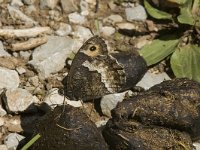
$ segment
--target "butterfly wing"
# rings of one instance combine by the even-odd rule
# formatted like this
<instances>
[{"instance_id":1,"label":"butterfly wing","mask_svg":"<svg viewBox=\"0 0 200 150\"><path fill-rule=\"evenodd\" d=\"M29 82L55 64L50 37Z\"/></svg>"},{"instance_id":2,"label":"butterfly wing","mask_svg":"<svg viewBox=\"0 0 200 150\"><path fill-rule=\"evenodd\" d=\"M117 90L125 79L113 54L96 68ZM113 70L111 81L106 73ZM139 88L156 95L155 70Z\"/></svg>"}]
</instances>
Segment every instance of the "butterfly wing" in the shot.
<instances>
[{"instance_id":1,"label":"butterfly wing","mask_svg":"<svg viewBox=\"0 0 200 150\"><path fill-rule=\"evenodd\" d=\"M87 61L91 62L101 55L101 56L105 56L108 54L107 47L104 41L104 40L97 36L94 36L85 42L75 56L74 61L73 59L72 64L68 75L65 83L66 89L65 87L66 94L69 98L73 100L82 99L86 100L89 99L94 99L100 97L99 95L101 95L107 92L103 90L103 83L101 83L101 80L98 72L96 71L90 71L88 67L83 66L83 63ZM93 84L99 85L97 89L95 85Z\"/></svg>"}]
</instances>

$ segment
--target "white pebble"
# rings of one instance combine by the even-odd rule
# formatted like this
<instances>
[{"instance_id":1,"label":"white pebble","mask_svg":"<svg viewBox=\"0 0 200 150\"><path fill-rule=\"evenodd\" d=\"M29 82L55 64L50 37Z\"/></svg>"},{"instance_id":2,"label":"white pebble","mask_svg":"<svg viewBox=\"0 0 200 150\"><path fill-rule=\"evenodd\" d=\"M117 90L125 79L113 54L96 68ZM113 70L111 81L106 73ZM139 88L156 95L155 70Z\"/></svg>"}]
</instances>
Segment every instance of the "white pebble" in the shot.
<instances>
[{"instance_id":1,"label":"white pebble","mask_svg":"<svg viewBox=\"0 0 200 150\"><path fill-rule=\"evenodd\" d=\"M147 17L146 11L145 10L143 6L139 5L135 7L126 8L125 11L126 17L128 22L129 21L145 21Z\"/></svg>"},{"instance_id":2,"label":"white pebble","mask_svg":"<svg viewBox=\"0 0 200 150\"><path fill-rule=\"evenodd\" d=\"M106 36L110 36L115 33L115 28L114 28L110 26L105 26L101 28L101 32Z\"/></svg>"},{"instance_id":3,"label":"white pebble","mask_svg":"<svg viewBox=\"0 0 200 150\"><path fill-rule=\"evenodd\" d=\"M25 138L25 137L16 133L10 133L6 138L5 136L4 142L8 149L11 150L16 150L18 145L19 145L19 142Z\"/></svg>"},{"instance_id":4,"label":"white pebble","mask_svg":"<svg viewBox=\"0 0 200 150\"><path fill-rule=\"evenodd\" d=\"M0 67L0 89L7 88L5 89L17 88L19 85L20 81L18 73L14 70L11 70L6 68Z\"/></svg>"},{"instance_id":5,"label":"white pebble","mask_svg":"<svg viewBox=\"0 0 200 150\"><path fill-rule=\"evenodd\" d=\"M27 90L19 88L15 88L17 89L11 89L6 91L4 97L3 95L3 99L5 103L6 107L9 112L17 113L20 112L24 112L25 110L28 111L26 110L32 111L30 110L35 111L35 107L31 106L34 102L35 100L31 93L30 94Z\"/></svg>"},{"instance_id":6,"label":"white pebble","mask_svg":"<svg viewBox=\"0 0 200 150\"><path fill-rule=\"evenodd\" d=\"M19 66L19 67L16 68L17 71L20 75L25 73L26 72L26 68L25 70L24 68Z\"/></svg>"},{"instance_id":7,"label":"white pebble","mask_svg":"<svg viewBox=\"0 0 200 150\"><path fill-rule=\"evenodd\" d=\"M59 28L56 32L57 35L61 36L65 36L70 34L72 30L71 26L68 24L64 23L60 23L60 27Z\"/></svg>"},{"instance_id":8,"label":"white pebble","mask_svg":"<svg viewBox=\"0 0 200 150\"><path fill-rule=\"evenodd\" d=\"M68 15L69 21L72 23L79 24L83 24L87 21L86 20L85 16L83 16L76 12L72 13Z\"/></svg>"}]
</instances>

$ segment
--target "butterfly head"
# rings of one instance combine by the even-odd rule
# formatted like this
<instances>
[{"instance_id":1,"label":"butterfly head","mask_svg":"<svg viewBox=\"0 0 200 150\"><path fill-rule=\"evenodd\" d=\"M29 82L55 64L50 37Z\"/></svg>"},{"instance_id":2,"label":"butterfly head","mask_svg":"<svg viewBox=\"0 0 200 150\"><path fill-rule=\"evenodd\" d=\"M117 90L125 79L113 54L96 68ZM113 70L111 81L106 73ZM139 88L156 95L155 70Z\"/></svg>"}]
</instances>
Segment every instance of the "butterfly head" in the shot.
<instances>
[{"instance_id":1,"label":"butterfly head","mask_svg":"<svg viewBox=\"0 0 200 150\"><path fill-rule=\"evenodd\" d=\"M100 55L104 55L108 53L107 47L103 39L98 36L95 36L86 41L82 47L80 48L80 52L81 52L90 57L96 57Z\"/></svg>"}]
</instances>

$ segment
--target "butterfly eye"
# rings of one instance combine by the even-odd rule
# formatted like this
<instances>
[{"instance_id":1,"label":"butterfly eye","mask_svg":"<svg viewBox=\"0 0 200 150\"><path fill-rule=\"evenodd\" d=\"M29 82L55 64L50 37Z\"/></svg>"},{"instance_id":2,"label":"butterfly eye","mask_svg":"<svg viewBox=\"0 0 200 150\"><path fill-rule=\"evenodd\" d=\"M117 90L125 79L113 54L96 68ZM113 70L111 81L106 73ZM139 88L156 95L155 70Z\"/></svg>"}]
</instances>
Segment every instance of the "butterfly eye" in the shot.
<instances>
[{"instance_id":1,"label":"butterfly eye","mask_svg":"<svg viewBox=\"0 0 200 150\"><path fill-rule=\"evenodd\" d=\"M96 46L91 46L90 49L90 51L95 51L96 50Z\"/></svg>"}]
</instances>

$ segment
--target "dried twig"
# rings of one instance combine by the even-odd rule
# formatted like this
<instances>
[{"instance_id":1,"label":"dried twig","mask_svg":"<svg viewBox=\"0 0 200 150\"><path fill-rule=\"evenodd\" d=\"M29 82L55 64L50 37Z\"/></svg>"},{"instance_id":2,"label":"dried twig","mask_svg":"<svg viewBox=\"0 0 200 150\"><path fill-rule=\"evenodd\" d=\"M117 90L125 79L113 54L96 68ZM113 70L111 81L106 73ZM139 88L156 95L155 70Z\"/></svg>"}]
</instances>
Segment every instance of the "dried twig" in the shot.
<instances>
[{"instance_id":1,"label":"dried twig","mask_svg":"<svg viewBox=\"0 0 200 150\"><path fill-rule=\"evenodd\" d=\"M0 37L9 38L13 38L28 37L35 37L41 34L46 33L50 33L51 31L50 27L33 27L35 28L23 29L0 29Z\"/></svg>"},{"instance_id":2,"label":"dried twig","mask_svg":"<svg viewBox=\"0 0 200 150\"><path fill-rule=\"evenodd\" d=\"M7 5L9 6L7 6L9 13L14 20L17 20L18 19L25 23L27 25L32 25L30 26L36 25L39 23L35 21L31 18L23 13L23 12L16 8L12 6Z\"/></svg>"},{"instance_id":3,"label":"dried twig","mask_svg":"<svg viewBox=\"0 0 200 150\"><path fill-rule=\"evenodd\" d=\"M12 44L11 45L11 51L20 51L29 50L36 47L41 45L47 42L48 41L47 37L38 37L40 38L29 39L28 41Z\"/></svg>"}]
</instances>

